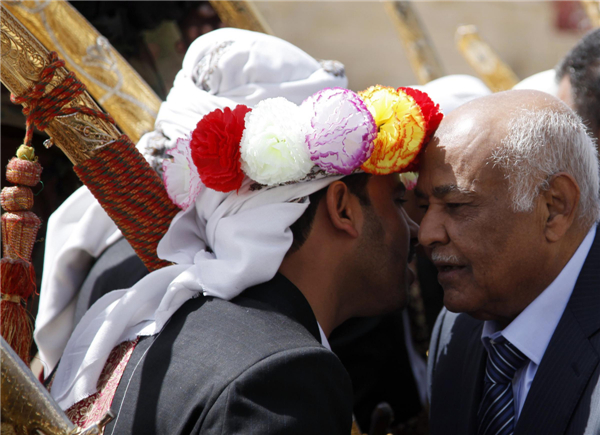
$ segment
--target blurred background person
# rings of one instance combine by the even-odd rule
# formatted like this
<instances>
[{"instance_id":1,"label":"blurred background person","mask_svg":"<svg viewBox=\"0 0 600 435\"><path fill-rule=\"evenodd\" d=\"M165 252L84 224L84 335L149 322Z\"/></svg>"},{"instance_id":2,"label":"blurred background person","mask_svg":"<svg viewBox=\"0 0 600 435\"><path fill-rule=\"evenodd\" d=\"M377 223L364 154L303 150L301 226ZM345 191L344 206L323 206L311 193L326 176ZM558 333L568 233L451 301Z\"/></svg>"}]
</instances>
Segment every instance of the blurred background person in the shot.
<instances>
[{"instance_id":1,"label":"blurred background person","mask_svg":"<svg viewBox=\"0 0 600 435\"><path fill-rule=\"evenodd\" d=\"M600 136L600 28L591 31L587 34L569 51L556 68L556 80L558 84L557 96L574 110L582 119L597 143Z\"/></svg>"}]
</instances>

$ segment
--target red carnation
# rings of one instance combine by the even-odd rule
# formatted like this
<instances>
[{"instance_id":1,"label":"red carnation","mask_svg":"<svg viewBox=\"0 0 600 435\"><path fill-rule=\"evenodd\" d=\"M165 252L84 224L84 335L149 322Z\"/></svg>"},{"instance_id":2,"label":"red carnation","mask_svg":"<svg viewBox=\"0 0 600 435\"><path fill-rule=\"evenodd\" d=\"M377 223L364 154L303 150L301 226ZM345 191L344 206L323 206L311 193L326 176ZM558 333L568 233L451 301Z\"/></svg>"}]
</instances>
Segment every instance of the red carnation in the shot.
<instances>
[{"instance_id":1,"label":"red carnation","mask_svg":"<svg viewBox=\"0 0 600 435\"><path fill-rule=\"evenodd\" d=\"M437 129L444 115L440 110L439 104L435 104L426 93L416 89L408 87L400 87L397 91L403 91L414 99L421 109L426 127L426 132L424 137L423 144L427 145L432 136ZM403 172L417 172L420 165L420 159L426 147L424 145L418 154L415 158Z\"/></svg>"},{"instance_id":2,"label":"red carnation","mask_svg":"<svg viewBox=\"0 0 600 435\"><path fill-rule=\"evenodd\" d=\"M199 175L204 185L216 191L229 192L240 188L244 177L241 167L240 154L240 144L245 125L245 116L251 109L243 105L238 105L233 111L229 108L215 110L202 118L193 132L190 144L192 158L198 170Z\"/></svg>"},{"instance_id":3,"label":"red carnation","mask_svg":"<svg viewBox=\"0 0 600 435\"><path fill-rule=\"evenodd\" d=\"M408 87L401 87L397 89L402 91L411 96L420 107L426 123L426 132L424 140L425 145L429 140L438 127L444 115L440 111L439 103L436 105L426 93L416 89Z\"/></svg>"}]
</instances>

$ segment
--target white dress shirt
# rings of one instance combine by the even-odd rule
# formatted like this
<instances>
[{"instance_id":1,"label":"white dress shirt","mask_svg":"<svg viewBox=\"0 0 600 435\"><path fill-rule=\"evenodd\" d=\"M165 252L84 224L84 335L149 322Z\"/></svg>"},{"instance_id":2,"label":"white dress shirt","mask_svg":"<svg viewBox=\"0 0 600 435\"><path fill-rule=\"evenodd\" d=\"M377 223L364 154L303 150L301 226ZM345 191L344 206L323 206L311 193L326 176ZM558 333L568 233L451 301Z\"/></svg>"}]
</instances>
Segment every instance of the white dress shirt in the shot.
<instances>
[{"instance_id":1,"label":"white dress shirt","mask_svg":"<svg viewBox=\"0 0 600 435\"><path fill-rule=\"evenodd\" d=\"M492 340L502 336L520 350L530 361L517 371L512 381L515 409L515 422L519 417L528 393L540 363L570 298L583 265L592 245L596 232L595 224L588 233L573 256L554 281L507 326L504 330L500 330L496 321L485 321L482 334L482 341L487 350L488 345L484 339L489 336Z\"/></svg>"},{"instance_id":2,"label":"white dress shirt","mask_svg":"<svg viewBox=\"0 0 600 435\"><path fill-rule=\"evenodd\" d=\"M317 322L320 334L321 344L327 349L331 351L332 351L331 347L325 334L320 324Z\"/></svg>"}]
</instances>

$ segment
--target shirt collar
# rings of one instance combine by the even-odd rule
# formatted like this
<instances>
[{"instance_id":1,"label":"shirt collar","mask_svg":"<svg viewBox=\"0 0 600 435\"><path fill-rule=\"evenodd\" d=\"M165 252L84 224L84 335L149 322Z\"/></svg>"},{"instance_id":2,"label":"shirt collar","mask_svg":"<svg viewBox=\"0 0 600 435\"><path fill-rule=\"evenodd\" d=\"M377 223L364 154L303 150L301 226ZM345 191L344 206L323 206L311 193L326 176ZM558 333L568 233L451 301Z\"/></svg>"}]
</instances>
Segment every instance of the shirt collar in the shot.
<instances>
[{"instance_id":1,"label":"shirt collar","mask_svg":"<svg viewBox=\"0 0 600 435\"><path fill-rule=\"evenodd\" d=\"M320 324L317 322L320 334L320 336L321 344L327 349L331 351L332 351L331 347L325 334Z\"/></svg>"},{"instance_id":2,"label":"shirt collar","mask_svg":"<svg viewBox=\"0 0 600 435\"><path fill-rule=\"evenodd\" d=\"M573 291L578 277L593 243L596 232L596 224L590 230L570 260L553 282L508 325L505 329L501 331L496 321L485 321L482 333L482 340L487 349L487 344L484 338L488 337L495 339L502 335L515 346L533 362L539 366L551 338L560 320Z\"/></svg>"}]
</instances>

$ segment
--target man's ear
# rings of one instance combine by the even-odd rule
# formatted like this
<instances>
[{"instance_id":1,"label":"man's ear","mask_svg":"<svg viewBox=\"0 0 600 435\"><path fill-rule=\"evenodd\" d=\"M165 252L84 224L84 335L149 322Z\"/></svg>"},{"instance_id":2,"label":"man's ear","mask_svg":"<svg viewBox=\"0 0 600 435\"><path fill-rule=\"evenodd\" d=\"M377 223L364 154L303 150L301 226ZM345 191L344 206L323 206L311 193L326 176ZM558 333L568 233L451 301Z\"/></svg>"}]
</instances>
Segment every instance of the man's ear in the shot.
<instances>
[{"instance_id":1,"label":"man's ear","mask_svg":"<svg viewBox=\"0 0 600 435\"><path fill-rule=\"evenodd\" d=\"M572 225L575 219L580 197L580 190L578 184L570 174L564 173L559 173L552 176L549 181L549 189L543 192L547 216L545 232L546 237L550 242L555 242L562 238Z\"/></svg>"},{"instance_id":2,"label":"man's ear","mask_svg":"<svg viewBox=\"0 0 600 435\"><path fill-rule=\"evenodd\" d=\"M353 238L357 238L360 234L363 218L361 205L357 197L350 192L346 184L339 180L329 185L326 196L326 209L332 226L337 230L345 233Z\"/></svg>"}]
</instances>

